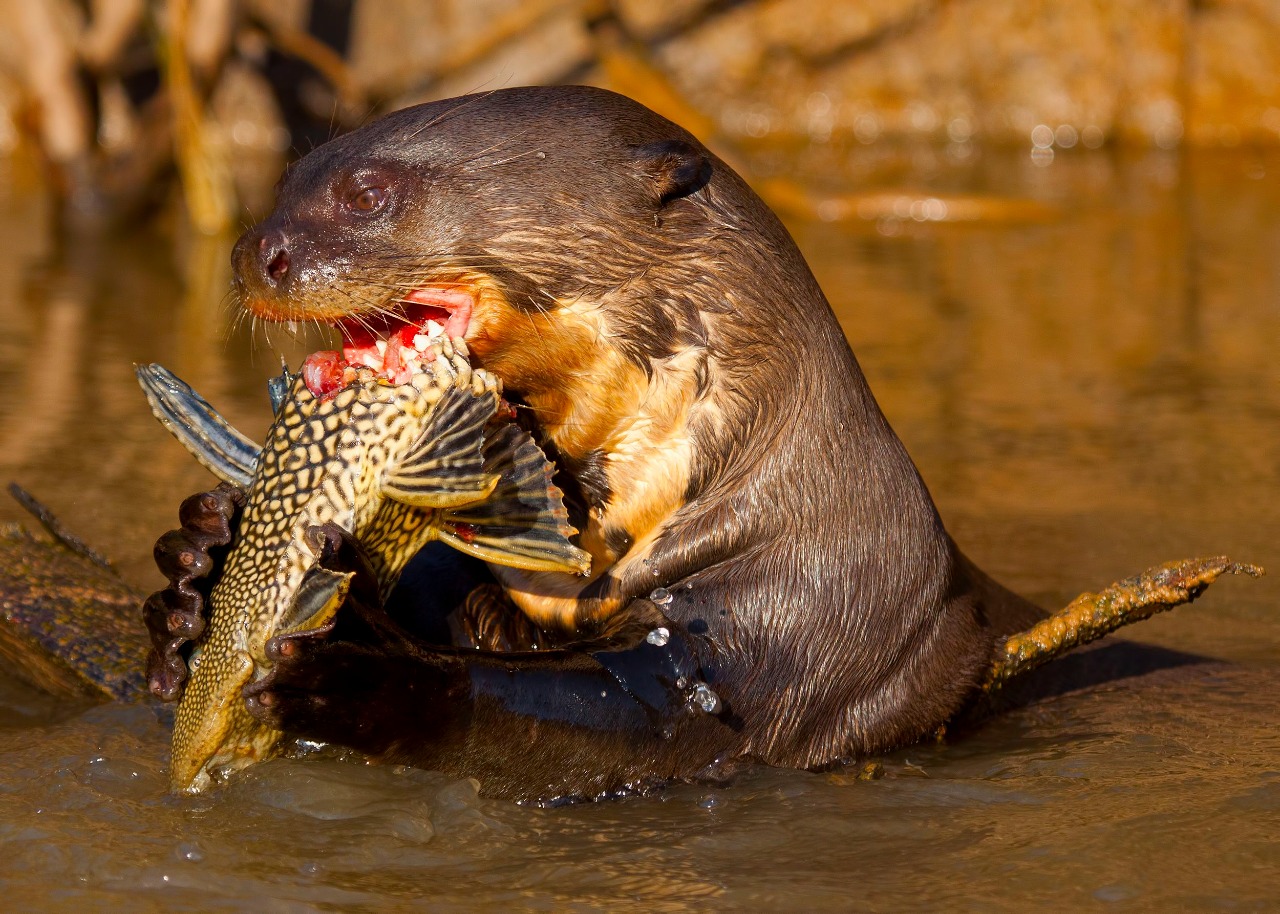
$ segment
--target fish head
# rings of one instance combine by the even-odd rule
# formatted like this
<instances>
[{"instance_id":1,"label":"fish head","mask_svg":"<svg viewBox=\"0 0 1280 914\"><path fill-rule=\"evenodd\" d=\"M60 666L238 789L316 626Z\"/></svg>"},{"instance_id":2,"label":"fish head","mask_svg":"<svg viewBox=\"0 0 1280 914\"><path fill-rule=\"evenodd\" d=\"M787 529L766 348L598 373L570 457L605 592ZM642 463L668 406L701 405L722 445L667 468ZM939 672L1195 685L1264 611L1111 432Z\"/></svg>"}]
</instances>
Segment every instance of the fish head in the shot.
<instances>
[{"instance_id":1,"label":"fish head","mask_svg":"<svg viewBox=\"0 0 1280 914\"><path fill-rule=\"evenodd\" d=\"M291 593L284 593L284 611L272 619L261 613L241 647L229 647L218 631L193 659L193 669L176 714L172 741L171 788L176 792L197 794L242 769L270 757L283 734L255 719L246 707L244 688L270 674L273 663L265 644L276 635L315 630L329 624L346 597L354 574L331 571L313 561Z\"/></svg>"},{"instance_id":2,"label":"fish head","mask_svg":"<svg viewBox=\"0 0 1280 914\"><path fill-rule=\"evenodd\" d=\"M244 704L243 689L253 678L256 664L246 652L221 654L202 650L186 687L175 718L170 773L171 788L176 792L196 794L208 789L214 781L264 758L278 741L279 734L252 717Z\"/></svg>"}]
</instances>

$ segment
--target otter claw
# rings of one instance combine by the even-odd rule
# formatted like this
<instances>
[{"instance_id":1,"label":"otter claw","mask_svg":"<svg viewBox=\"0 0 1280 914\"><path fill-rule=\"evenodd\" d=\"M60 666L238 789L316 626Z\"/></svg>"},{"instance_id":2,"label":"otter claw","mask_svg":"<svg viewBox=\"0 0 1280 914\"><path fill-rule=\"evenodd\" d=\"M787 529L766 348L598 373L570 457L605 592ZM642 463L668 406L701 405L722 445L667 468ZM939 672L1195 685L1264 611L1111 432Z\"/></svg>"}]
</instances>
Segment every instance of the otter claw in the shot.
<instances>
[{"instance_id":1,"label":"otter claw","mask_svg":"<svg viewBox=\"0 0 1280 914\"><path fill-rule=\"evenodd\" d=\"M224 544L231 540L231 520L246 503L246 495L242 488L223 482L213 490L188 497L179 507L179 521L183 530L204 533Z\"/></svg>"},{"instance_id":2,"label":"otter claw","mask_svg":"<svg viewBox=\"0 0 1280 914\"><path fill-rule=\"evenodd\" d=\"M273 712L278 702L276 694L270 691L275 683L275 674L273 670L260 680L245 686L242 691L246 708L252 716L261 722L273 727L280 728Z\"/></svg>"},{"instance_id":3,"label":"otter claw","mask_svg":"<svg viewBox=\"0 0 1280 914\"><path fill-rule=\"evenodd\" d=\"M153 550L154 561L162 573L172 581L179 579L202 578L212 570L213 562L207 551L195 544L189 530L185 528L166 532L158 539Z\"/></svg>"},{"instance_id":4,"label":"otter claw","mask_svg":"<svg viewBox=\"0 0 1280 914\"><path fill-rule=\"evenodd\" d=\"M292 660L298 659L306 641L319 641L327 637L333 630L336 623L332 620L314 629L296 632L290 632L274 636L267 641L265 651L267 658L273 661Z\"/></svg>"}]
</instances>

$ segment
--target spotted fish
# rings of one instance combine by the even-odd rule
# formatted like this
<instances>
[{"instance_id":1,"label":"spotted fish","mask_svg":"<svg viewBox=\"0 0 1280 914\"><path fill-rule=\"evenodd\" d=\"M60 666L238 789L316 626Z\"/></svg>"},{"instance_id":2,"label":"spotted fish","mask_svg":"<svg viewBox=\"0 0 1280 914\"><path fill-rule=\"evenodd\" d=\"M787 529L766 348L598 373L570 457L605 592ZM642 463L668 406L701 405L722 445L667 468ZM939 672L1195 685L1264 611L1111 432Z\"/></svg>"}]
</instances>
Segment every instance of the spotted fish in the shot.
<instances>
[{"instance_id":1,"label":"spotted fish","mask_svg":"<svg viewBox=\"0 0 1280 914\"><path fill-rule=\"evenodd\" d=\"M174 790L196 794L226 776L270 755L282 735L249 715L241 690L271 671L265 645L274 635L316 629L331 620L347 593L351 576L321 568L305 534L310 527L333 522L360 542L385 598L410 558L428 542L437 539L484 560L531 570L587 573L590 557L569 543L572 534L550 464L532 439L512 423L491 423L502 402L500 381L468 363L464 344L444 338L392 378L370 367L344 365L339 382L320 385L308 370L276 379L271 390L276 417L262 449L232 428L202 398L160 365L139 366L137 374L156 416L214 474L249 491L247 505L223 573L212 592L210 625L190 657L190 675L177 710L172 745L171 784Z\"/></svg>"}]
</instances>

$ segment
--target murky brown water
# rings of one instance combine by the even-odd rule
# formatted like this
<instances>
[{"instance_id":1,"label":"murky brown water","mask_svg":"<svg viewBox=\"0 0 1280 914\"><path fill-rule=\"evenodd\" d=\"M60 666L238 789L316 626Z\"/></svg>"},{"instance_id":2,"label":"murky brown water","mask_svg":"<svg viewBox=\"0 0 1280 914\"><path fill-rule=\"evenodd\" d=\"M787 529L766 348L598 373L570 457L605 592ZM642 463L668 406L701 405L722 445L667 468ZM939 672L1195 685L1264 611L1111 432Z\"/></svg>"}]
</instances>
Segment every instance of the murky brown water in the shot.
<instances>
[{"instance_id":1,"label":"murky brown water","mask_svg":"<svg viewBox=\"0 0 1280 914\"><path fill-rule=\"evenodd\" d=\"M541 811L478 799L472 785L427 773L328 761L268 762L214 797L174 799L165 794L166 728L150 707L65 708L0 678L0 873L6 910L265 910L532 909L1055 910L1280 910L1280 585L1275 578L1221 581L1199 602L1132 630L1143 641L1226 661L1125 680L1007 715L955 745L920 747L885 758L885 779L761 770L730 788L678 787L656 797ZM1014 222L1007 206L977 225L931 225L907 219L845 225L792 224L840 316L884 409L917 460L955 537L988 571L1049 606L1165 559L1218 552L1280 568L1280 154L1079 154L1040 168L1023 155L920 153L905 163L818 149L796 154L760 153L759 172L782 171L837 190L888 186L1050 203L1045 219ZM21 165L0 165L0 479L15 478L41 496L142 586L154 586L149 542L172 522L177 502L209 479L151 420L132 379L131 362L162 359L248 431L268 423L264 382L279 358L242 328L227 335L225 244L181 242L162 232L57 244Z\"/></svg>"}]
</instances>

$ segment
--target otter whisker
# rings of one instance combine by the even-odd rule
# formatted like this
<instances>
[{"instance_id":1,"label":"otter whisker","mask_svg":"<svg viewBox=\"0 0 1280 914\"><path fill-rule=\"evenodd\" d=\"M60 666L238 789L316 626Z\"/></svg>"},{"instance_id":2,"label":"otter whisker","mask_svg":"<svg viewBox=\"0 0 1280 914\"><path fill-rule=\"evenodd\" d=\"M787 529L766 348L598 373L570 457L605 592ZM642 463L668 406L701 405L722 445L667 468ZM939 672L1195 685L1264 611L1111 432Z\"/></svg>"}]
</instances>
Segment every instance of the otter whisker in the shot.
<instances>
[{"instance_id":1,"label":"otter whisker","mask_svg":"<svg viewBox=\"0 0 1280 914\"><path fill-rule=\"evenodd\" d=\"M464 97L460 103L449 108L425 124L408 134L407 139L413 139L426 130L444 121L472 105L487 99L500 89L493 89L486 93Z\"/></svg>"},{"instance_id":2,"label":"otter whisker","mask_svg":"<svg viewBox=\"0 0 1280 914\"><path fill-rule=\"evenodd\" d=\"M530 150L501 160L490 162L480 164L467 170L478 171L501 166L509 164L532 155L535 155L540 151L536 150Z\"/></svg>"},{"instance_id":3,"label":"otter whisker","mask_svg":"<svg viewBox=\"0 0 1280 914\"><path fill-rule=\"evenodd\" d=\"M483 149L454 160L442 166L446 169L452 169L471 162L485 155L508 146L528 132L527 130L515 135L504 136L495 143Z\"/></svg>"}]
</instances>

